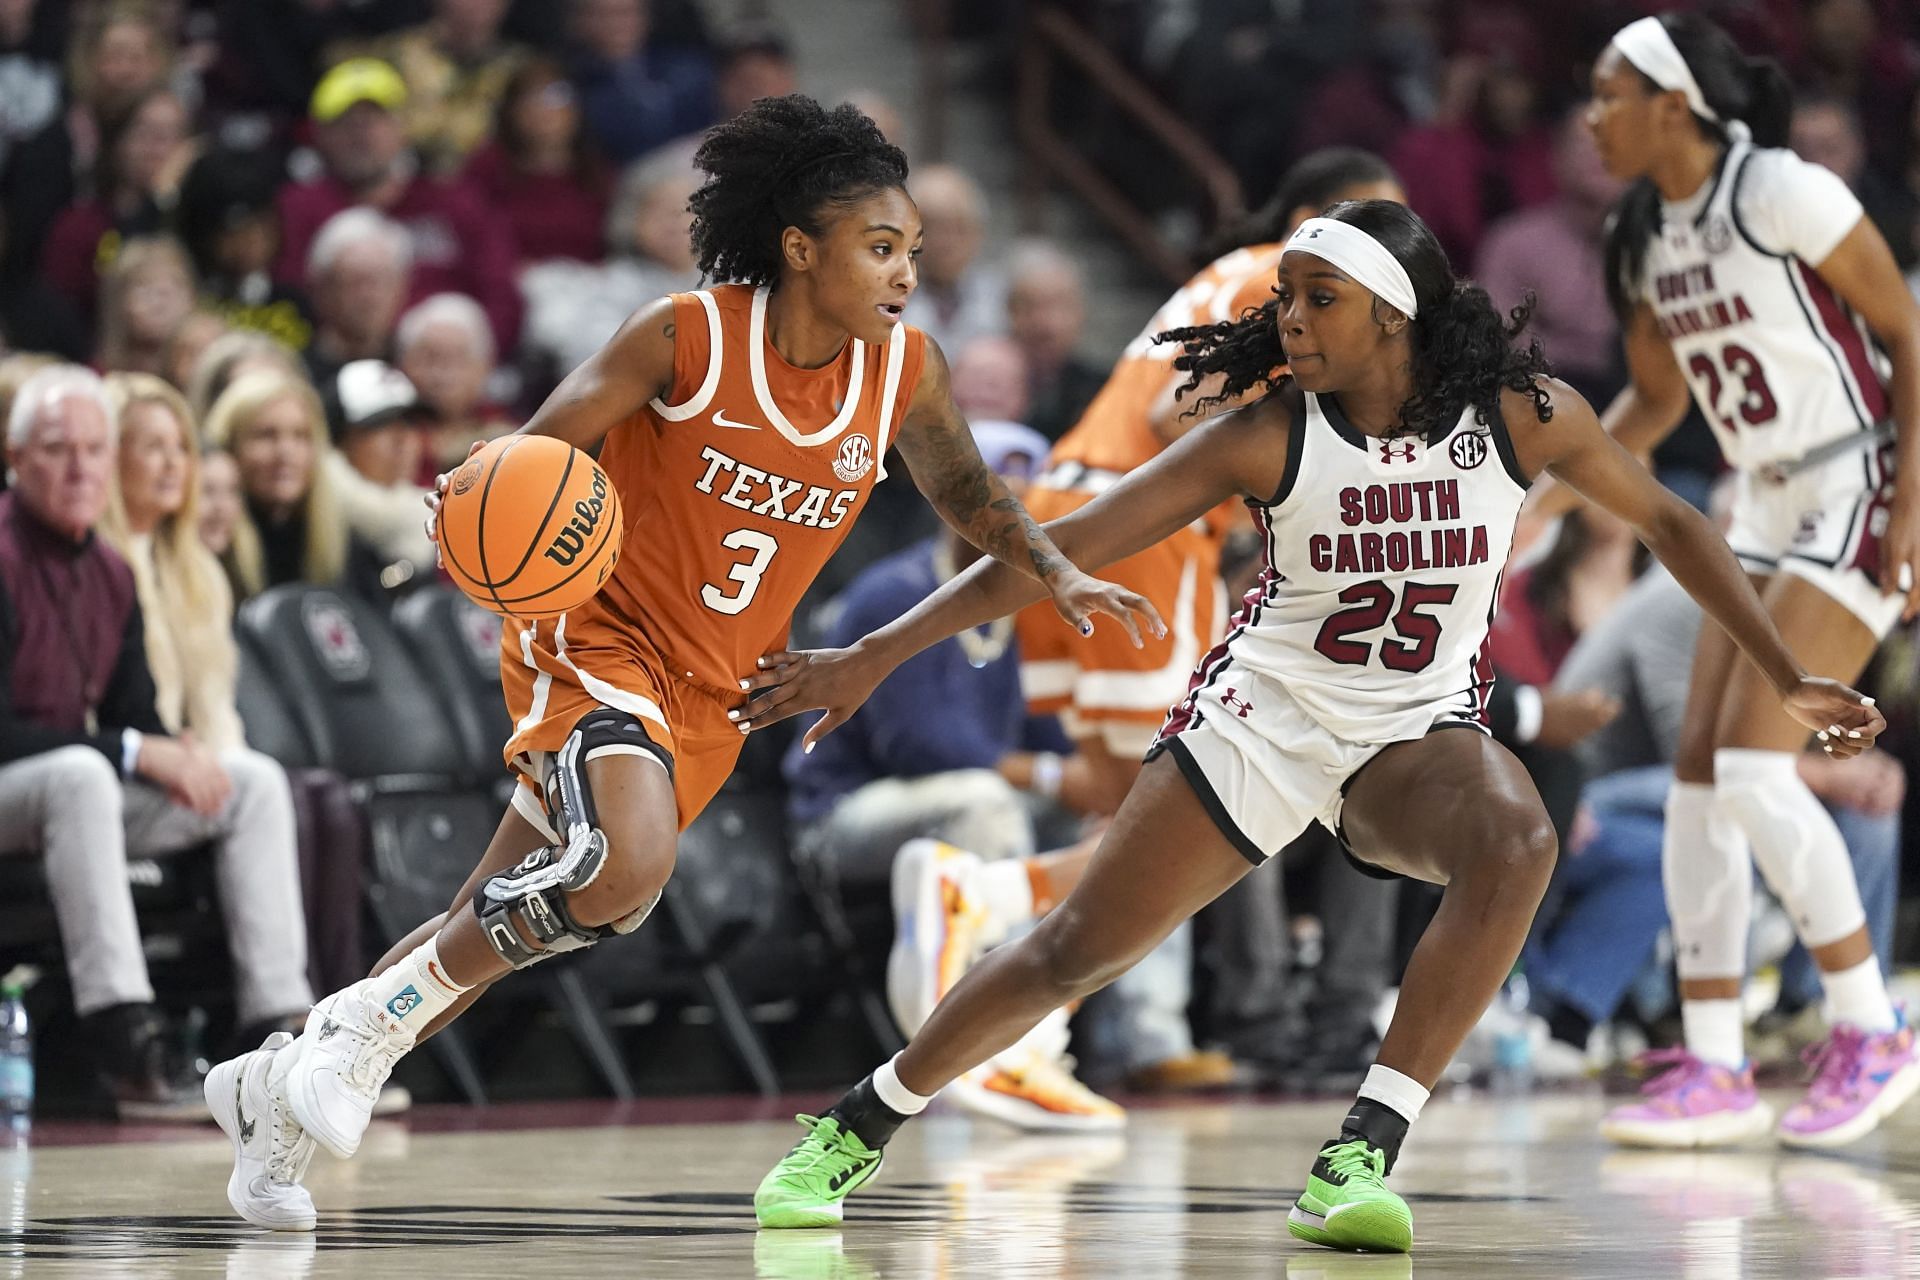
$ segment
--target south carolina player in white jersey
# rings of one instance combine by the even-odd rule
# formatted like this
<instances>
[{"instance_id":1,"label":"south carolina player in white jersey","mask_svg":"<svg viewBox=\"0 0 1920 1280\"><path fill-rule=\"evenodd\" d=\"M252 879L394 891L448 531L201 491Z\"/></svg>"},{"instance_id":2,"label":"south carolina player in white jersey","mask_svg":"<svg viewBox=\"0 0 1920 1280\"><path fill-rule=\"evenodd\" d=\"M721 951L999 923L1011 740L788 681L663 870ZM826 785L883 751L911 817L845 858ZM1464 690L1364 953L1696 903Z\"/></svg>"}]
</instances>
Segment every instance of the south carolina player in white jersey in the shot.
<instances>
[{"instance_id":1,"label":"south carolina player in white jersey","mask_svg":"<svg viewBox=\"0 0 1920 1280\"><path fill-rule=\"evenodd\" d=\"M1620 31L1595 65L1589 122L1609 171L1635 181L1618 205L1607 246L1610 291L1622 319L1632 383L1605 415L1608 428L1630 449L1646 451L1682 419L1690 390L1738 474L1730 540L1792 650L1811 672L1854 681L1889 628L1920 599L1914 450L1920 446L1920 315L1884 241L1839 177L1784 150L1790 94L1777 65L1745 60L1727 35L1694 14L1641 19ZM1668 806L1662 864L1682 992L1686 1055L1650 1084L1646 1101L1611 1113L1602 1131L1627 1144L1695 1147L1766 1132L1773 1116L1755 1093L1744 1051L1740 1000L1755 862L1821 969L1831 1030L1808 1094L1779 1120L1779 1139L1795 1146L1832 1146L1859 1138L1920 1087L1913 1032L1889 1000L1841 834L1796 771L1808 737L1716 628L1701 632Z\"/></svg>"},{"instance_id":2,"label":"south carolina player in white jersey","mask_svg":"<svg viewBox=\"0 0 1920 1280\"><path fill-rule=\"evenodd\" d=\"M1272 302L1241 320L1182 332L1194 381L1220 374L1222 396L1270 388L1256 403L1204 423L1106 493L1050 526L1064 551L1096 565L1134 554L1237 495L1268 529L1266 573L1225 642L1203 661L1076 889L1024 939L990 952L938 1005L904 1051L849 1092L762 1182L755 1205L763 1227L837 1223L846 1194L871 1178L890 1134L946 1083L1013 1043L1052 1009L1099 989L1315 819L1331 826L1366 867L1447 886L1440 908L1411 958L1390 1029L1338 1137L1324 1146L1288 1224L1294 1236L1338 1249L1407 1250L1412 1215L1382 1180L1433 1084L1510 971L1555 864L1554 831L1522 766L1475 719L1484 685L1474 657L1485 640L1503 558L1528 479L1546 469L1628 523L1746 652L1794 716L1808 726L1842 726L1836 754L1856 754L1884 727L1880 714L1844 685L1807 676L1787 650L1734 557L1706 520L1653 481L1568 387L1545 377L1538 345L1518 351L1484 292L1457 283L1432 232L1402 205L1368 200L1337 205L1289 238ZM892 667L928 644L1036 599L1014 575L987 565L955 578L905 617L844 650L773 655L743 718L762 725L811 706L828 708L808 742L841 723Z\"/></svg>"}]
</instances>

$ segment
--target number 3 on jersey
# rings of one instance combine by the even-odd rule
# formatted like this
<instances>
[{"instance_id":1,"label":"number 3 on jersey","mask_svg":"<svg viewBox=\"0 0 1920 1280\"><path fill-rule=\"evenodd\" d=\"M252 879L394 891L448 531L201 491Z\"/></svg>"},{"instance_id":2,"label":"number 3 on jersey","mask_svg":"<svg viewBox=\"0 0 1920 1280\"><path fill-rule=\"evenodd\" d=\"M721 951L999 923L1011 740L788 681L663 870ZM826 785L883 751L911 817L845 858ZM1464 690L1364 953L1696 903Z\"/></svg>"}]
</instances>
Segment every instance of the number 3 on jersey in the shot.
<instances>
[{"instance_id":1,"label":"number 3 on jersey","mask_svg":"<svg viewBox=\"0 0 1920 1280\"><path fill-rule=\"evenodd\" d=\"M751 558L731 566L728 573L729 580L740 585L732 595L715 585L706 583L701 589L701 598L708 607L726 615L737 615L746 609L754 597L762 577L780 545L773 537L757 530L743 528L732 531L721 539L721 545L731 550L751 552Z\"/></svg>"}]
</instances>

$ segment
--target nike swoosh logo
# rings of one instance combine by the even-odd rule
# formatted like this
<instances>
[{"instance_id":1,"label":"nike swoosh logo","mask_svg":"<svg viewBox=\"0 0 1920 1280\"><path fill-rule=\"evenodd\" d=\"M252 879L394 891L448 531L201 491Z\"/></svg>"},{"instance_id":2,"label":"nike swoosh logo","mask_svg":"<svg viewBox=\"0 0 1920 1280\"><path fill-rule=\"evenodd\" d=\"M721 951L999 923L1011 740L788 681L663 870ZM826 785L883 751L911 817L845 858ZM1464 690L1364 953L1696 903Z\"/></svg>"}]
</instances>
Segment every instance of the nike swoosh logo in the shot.
<instances>
[{"instance_id":1,"label":"nike swoosh logo","mask_svg":"<svg viewBox=\"0 0 1920 1280\"><path fill-rule=\"evenodd\" d=\"M761 428L756 424L751 424L727 418L723 411L716 411L713 416L712 421L715 426L726 428L745 430L758 430Z\"/></svg>"},{"instance_id":2,"label":"nike swoosh logo","mask_svg":"<svg viewBox=\"0 0 1920 1280\"><path fill-rule=\"evenodd\" d=\"M837 1192L851 1180L865 1172L877 1163L878 1157L873 1157L836 1175L830 1179L828 1184L829 1190Z\"/></svg>"}]
</instances>

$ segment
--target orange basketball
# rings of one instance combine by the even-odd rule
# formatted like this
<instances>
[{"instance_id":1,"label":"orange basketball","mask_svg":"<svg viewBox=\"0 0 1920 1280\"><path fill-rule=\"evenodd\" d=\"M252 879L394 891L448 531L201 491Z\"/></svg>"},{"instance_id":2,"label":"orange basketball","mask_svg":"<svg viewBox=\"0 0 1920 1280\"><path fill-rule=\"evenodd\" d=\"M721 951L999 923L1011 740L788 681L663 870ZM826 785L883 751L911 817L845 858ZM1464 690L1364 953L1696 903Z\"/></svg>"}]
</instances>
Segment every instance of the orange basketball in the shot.
<instances>
[{"instance_id":1,"label":"orange basketball","mask_svg":"<svg viewBox=\"0 0 1920 1280\"><path fill-rule=\"evenodd\" d=\"M442 561L453 581L476 603L499 614L528 619L556 617L592 598L602 587L617 563L623 535L622 504L604 472L590 456L555 438L513 434L489 443L453 471L440 508L437 531Z\"/></svg>"}]
</instances>

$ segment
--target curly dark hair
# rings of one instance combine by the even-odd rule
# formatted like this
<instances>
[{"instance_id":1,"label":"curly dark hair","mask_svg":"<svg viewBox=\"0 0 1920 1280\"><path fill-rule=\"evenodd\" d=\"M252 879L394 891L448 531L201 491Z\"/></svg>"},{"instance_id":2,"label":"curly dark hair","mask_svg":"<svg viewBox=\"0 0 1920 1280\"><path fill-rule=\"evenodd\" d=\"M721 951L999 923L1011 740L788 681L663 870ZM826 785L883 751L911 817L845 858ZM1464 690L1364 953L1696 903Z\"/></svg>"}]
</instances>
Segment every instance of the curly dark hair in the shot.
<instances>
[{"instance_id":1,"label":"curly dark hair","mask_svg":"<svg viewBox=\"0 0 1920 1280\"><path fill-rule=\"evenodd\" d=\"M1409 273L1419 313L1410 326L1414 391L1400 409L1400 422L1391 434L1436 440L1450 431L1466 407L1474 408L1476 421L1486 426L1497 413L1502 390L1526 393L1540 422L1551 420L1552 404L1539 379L1552 371L1537 339L1515 346L1531 315L1532 295L1504 318L1483 289L1456 279L1443 248L1423 221L1405 206L1385 200L1343 201L1322 214L1361 229L1385 246ZM1276 321L1277 297L1231 321L1175 329L1157 334L1155 342L1180 342L1185 350L1173 363L1190 376L1179 392L1184 396L1213 374L1225 375L1219 393L1198 399L1189 412L1228 401L1257 386L1275 390L1288 381Z\"/></svg>"},{"instance_id":2,"label":"curly dark hair","mask_svg":"<svg viewBox=\"0 0 1920 1280\"><path fill-rule=\"evenodd\" d=\"M694 217L692 236L697 265L707 278L759 285L775 283L782 265L780 234L791 225L817 237L825 231L830 211L845 210L878 191L905 185L909 167L903 150L889 143L873 121L849 103L827 110L812 98L799 94L761 100L708 132L693 160L708 178L688 202Z\"/></svg>"}]
</instances>

